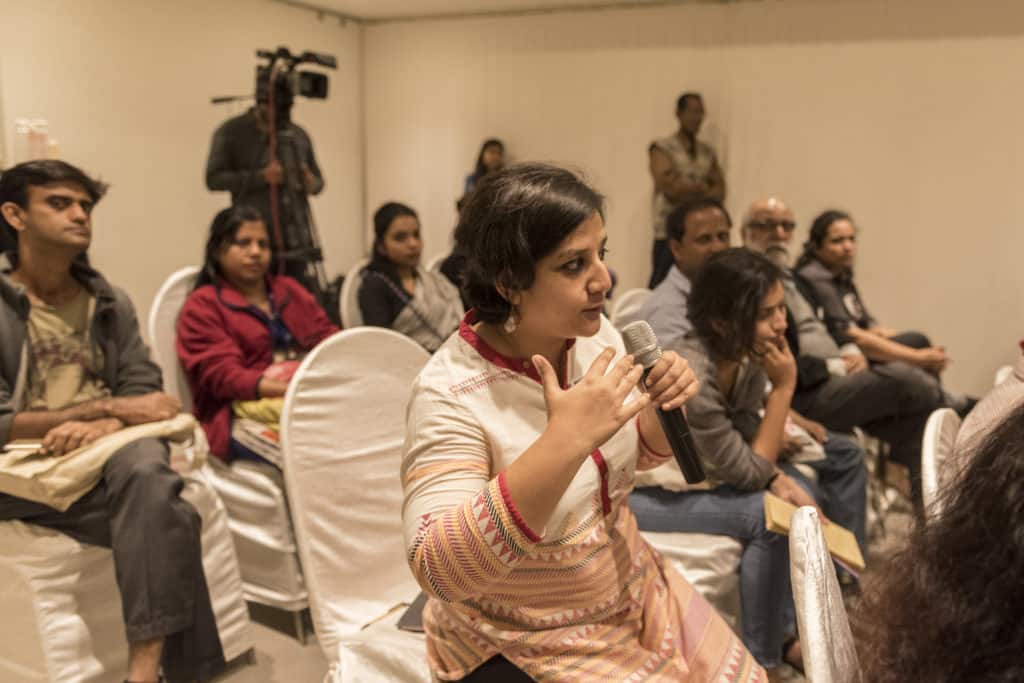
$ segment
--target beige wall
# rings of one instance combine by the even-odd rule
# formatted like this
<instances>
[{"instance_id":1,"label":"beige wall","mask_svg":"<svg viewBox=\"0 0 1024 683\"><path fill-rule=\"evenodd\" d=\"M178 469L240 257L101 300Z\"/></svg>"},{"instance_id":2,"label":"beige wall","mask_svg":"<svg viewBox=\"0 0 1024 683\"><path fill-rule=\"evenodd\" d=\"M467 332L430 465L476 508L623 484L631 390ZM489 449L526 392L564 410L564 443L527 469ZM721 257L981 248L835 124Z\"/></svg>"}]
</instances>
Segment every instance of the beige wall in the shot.
<instances>
[{"instance_id":1,"label":"beige wall","mask_svg":"<svg viewBox=\"0 0 1024 683\"><path fill-rule=\"evenodd\" d=\"M328 186L312 205L325 248L328 273L348 268L361 250L362 170L359 87L359 29L265 0L185 0L170 2L151 0L2 0L3 42L0 76L3 123L10 152L14 117L48 118L52 137L60 142L61 156L112 183L111 191L96 210L92 259L112 281L127 289L143 317L164 278L179 267L199 263L212 214L230 202L227 193L210 194L205 188L204 171L210 136L222 120L245 109L209 105L210 96L252 92L256 48L288 47L329 52L337 55L340 69L331 73L331 96L326 102L299 100L293 114L311 135Z\"/></svg>"},{"instance_id":2,"label":"beige wall","mask_svg":"<svg viewBox=\"0 0 1024 683\"><path fill-rule=\"evenodd\" d=\"M729 181L728 205L738 220L744 206L757 196L776 192L792 204L804 228L817 211L832 206L849 209L862 227L858 278L867 301L879 319L898 328L921 328L948 348L955 361L947 375L950 385L980 393L990 382L994 368L1015 358L1020 337L1024 282L1016 267L1024 244L1017 222L1024 213L1024 195L1019 190L1024 144L1019 116L1024 100L1024 12L1017 1L795 1L747 3L372 26L365 33L367 212L389 198L408 202L422 213L429 255L445 250L455 216L453 204L484 137L503 137L513 158L563 162L582 168L609 199L610 261L625 287L641 286L648 275L650 183L644 154L649 139L674 131L673 100L684 88L703 91L710 112L702 136L717 146Z\"/></svg>"}]
</instances>

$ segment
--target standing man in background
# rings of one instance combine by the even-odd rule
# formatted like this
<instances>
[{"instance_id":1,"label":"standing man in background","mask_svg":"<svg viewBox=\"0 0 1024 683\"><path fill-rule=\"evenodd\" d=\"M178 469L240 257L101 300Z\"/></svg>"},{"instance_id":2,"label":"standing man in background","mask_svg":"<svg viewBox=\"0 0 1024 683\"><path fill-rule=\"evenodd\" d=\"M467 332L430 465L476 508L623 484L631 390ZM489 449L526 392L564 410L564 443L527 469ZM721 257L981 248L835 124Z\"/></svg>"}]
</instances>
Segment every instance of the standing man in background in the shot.
<instances>
[{"instance_id":1,"label":"standing man in background","mask_svg":"<svg viewBox=\"0 0 1024 683\"><path fill-rule=\"evenodd\" d=\"M679 122L679 129L675 134L653 141L649 146L649 168L654 184L652 215L654 224L654 244L652 254L652 273L648 287L653 289L665 278L674 261L669 247L665 221L670 212L684 203L695 199L708 198L724 201L726 188L724 178L714 148L696 138L705 117L704 101L699 93L686 92L677 99L676 116Z\"/></svg>"},{"instance_id":2,"label":"standing man in background","mask_svg":"<svg viewBox=\"0 0 1024 683\"><path fill-rule=\"evenodd\" d=\"M319 286L310 264L321 261L307 195L317 195L323 190L324 181L315 157L311 140L304 129L291 121L291 111L294 95L284 83L274 88L274 120L277 141L275 159L270 159L270 88L266 73L261 71L257 79L256 106L222 124L214 134L206 167L206 186L212 191L230 191L232 206L247 205L261 211L274 241L276 259L285 259L284 273L296 279L311 291L318 292ZM283 244L279 244L271 212L271 186L278 186L280 238Z\"/></svg>"}]
</instances>

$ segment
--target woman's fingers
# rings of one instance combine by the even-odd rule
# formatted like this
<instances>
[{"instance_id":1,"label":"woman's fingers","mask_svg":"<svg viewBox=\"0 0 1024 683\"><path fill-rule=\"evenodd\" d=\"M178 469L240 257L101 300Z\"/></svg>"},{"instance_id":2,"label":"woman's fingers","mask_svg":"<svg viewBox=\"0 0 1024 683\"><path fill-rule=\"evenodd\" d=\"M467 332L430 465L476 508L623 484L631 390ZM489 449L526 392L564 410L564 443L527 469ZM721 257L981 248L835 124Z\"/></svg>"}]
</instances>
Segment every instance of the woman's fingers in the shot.
<instances>
[{"instance_id":1,"label":"woman's fingers","mask_svg":"<svg viewBox=\"0 0 1024 683\"><path fill-rule=\"evenodd\" d=\"M615 349L612 347L606 347L595 359L586 373L585 378L592 379L597 379L605 375L615 354Z\"/></svg>"},{"instance_id":2,"label":"woman's fingers","mask_svg":"<svg viewBox=\"0 0 1024 683\"><path fill-rule=\"evenodd\" d=\"M682 407L685 403L699 392L700 384L690 372L692 381L681 385L679 391L673 396L664 400L660 405L661 409L666 410L674 410Z\"/></svg>"},{"instance_id":3,"label":"woman's fingers","mask_svg":"<svg viewBox=\"0 0 1024 683\"><path fill-rule=\"evenodd\" d=\"M536 354L531 359L540 377L546 401L550 407L551 400L561 389L556 373L554 369L544 356Z\"/></svg>"},{"instance_id":4,"label":"woman's fingers","mask_svg":"<svg viewBox=\"0 0 1024 683\"><path fill-rule=\"evenodd\" d=\"M637 399L624 404L619 408L618 415L620 427L646 408L651 405L651 399L648 393L641 393Z\"/></svg>"},{"instance_id":5,"label":"woman's fingers","mask_svg":"<svg viewBox=\"0 0 1024 683\"><path fill-rule=\"evenodd\" d=\"M613 384L613 386L618 386L624 377L632 371L635 365L633 355L627 354L613 365L610 371L607 372L606 376Z\"/></svg>"}]
</instances>

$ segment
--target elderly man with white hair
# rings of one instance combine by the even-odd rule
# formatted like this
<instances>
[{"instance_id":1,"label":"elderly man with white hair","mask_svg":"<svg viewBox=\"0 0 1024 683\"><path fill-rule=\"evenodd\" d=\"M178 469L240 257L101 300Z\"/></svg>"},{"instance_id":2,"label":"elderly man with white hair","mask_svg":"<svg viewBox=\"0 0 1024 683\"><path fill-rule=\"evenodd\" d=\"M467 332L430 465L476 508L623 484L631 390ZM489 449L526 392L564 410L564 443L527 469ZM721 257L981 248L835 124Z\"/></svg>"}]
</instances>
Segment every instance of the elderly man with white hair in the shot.
<instances>
[{"instance_id":1,"label":"elderly man with white hair","mask_svg":"<svg viewBox=\"0 0 1024 683\"><path fill-rule=\"evenodd\" d=\"M790 249L796 225L794 212L778 197L767 197L753 202L744 215L741 233L745 247L766 255L785 271L785 302L789 312L789 327L787 335L798 363L798 386L791 405L795 410L835 431L846 432L858 427L890 444L893 459L907 466L910 471L914 501L920 501L920 450L924 427L930 412L944 404L943 392L936 380L926 372L901 362L870 364L856 348L839 348L816 313L813 305L797 287L792 275Z\"/></svg>"}]
</instances>

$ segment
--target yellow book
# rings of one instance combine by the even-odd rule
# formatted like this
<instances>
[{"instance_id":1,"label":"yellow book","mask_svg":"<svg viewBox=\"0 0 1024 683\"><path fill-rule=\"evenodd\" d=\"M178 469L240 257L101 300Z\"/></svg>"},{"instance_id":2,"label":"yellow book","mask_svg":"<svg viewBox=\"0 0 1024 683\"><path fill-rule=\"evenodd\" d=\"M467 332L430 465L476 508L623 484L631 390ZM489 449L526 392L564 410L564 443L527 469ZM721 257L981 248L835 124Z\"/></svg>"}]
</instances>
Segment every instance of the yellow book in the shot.
<instances>
[{"instance_id":1,"label":"yellow book","mask_svg":"<svg viewBox=\"0 0 1024 683\"><path fill-rule=\"evenodd\" d=\"M830 555L839 562L856 572L863 571L866 565L863 556L852 532L834 522L822 525L822 530ZM795 506L770 493L766 493L764 497L764 503L766 526L769 531L785 535L789 534L793 514L796 510Z\"/></svg>"}]
</instances>

